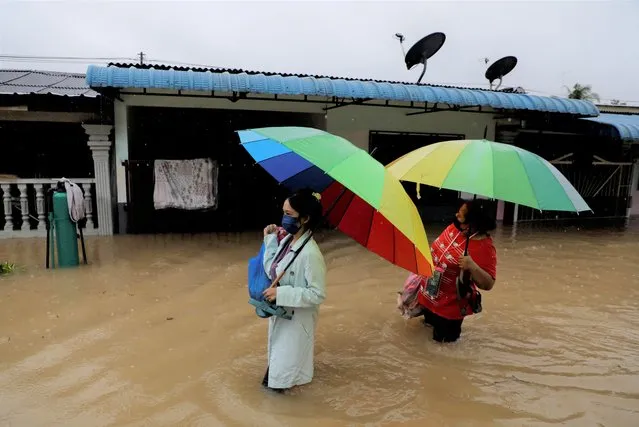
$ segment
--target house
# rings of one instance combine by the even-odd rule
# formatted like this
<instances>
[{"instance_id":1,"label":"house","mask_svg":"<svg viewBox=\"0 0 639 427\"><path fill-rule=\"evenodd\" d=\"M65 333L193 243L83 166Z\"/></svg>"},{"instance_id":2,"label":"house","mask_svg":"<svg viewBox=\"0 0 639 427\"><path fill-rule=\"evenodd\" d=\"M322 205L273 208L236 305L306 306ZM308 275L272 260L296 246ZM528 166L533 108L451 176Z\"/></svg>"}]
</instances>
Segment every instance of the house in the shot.
<instances>
[{"instance_id":1,"label":"house","mask_svg":"<svg viewBox=\"0 0 639 427\"><path fill-rule=\"evenodd\" d=\"M485 138L518 145L537 153L557 166L569 178L595 211L590 217L627 217L639 207L639 195L630 207L637 186L639 134L629 132L616 115L604 115L589 101L539 96L516 92L371 80L224 69L183 68L164 65L111 64L107 66L89 66L85 84L102 98L113 102L112 140L101 142L113 144L108 163L100 163L101 175L109 175L112 193L113 230L124 233L235 231L260 228L281 215L279 203L285 192L239 145L236 130L268 126L312 126L342 136L369 152L384 164L418 147L445 140ZM217 209L204 211L155 210L153 204L153 167L155 159L182 159L207 157L217 161L219 201ZM448 219L455 209L460 193L421 187L422 200L414 199L425 221ZM506 223L543 220L574 216L555 213L541 213L500 201L495 207L498 217ZM111 122L104 119L102 137L106 136ZM406 184L407 193L415 197L415 186ZM110 214L104 205L98 216Z\"/></svg>"},{"instance_id":2,"label":"house","mask_svg":"<svg viewBox=\"0 0 639 427\"><path fill-rule=\"evenodd\" d=\"M84 188L86 200L87 220L87 234L110 235L113 229L109 152L111 143L109 137L112 126L112 103L87 86L84 74L21 70L0 70L0 145L2 152L0 159L0 237L25 237L44 236L46 232L45 217L45 194L57 178L65 177L70 178Z\"/></svg>"}]
</instances>

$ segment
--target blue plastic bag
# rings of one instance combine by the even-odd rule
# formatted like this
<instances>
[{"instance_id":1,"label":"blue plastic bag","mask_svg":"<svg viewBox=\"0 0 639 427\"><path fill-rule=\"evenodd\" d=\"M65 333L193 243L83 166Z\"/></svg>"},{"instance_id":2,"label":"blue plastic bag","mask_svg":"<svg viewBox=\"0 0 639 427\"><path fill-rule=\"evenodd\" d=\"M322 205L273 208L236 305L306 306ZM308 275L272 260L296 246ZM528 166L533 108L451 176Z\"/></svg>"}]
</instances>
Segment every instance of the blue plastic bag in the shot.
<instances>
[{"instance_id":1,"label":"blue plastic bag","mask_svg":"<svg viewBox=\"0 0 639 427\"><path fill-rule=\"evenodd\" d=\"M263 261L265 249L265 245L263 243L257 256L249 259L248 266L248 289L250 298L260 302L264 300L263 292L271 285L271 281L265 271L263 265Z\"/></svg>"},{"instance_id":2,"label":"blue plastic bag","mask_svg":"<svg viewBox=\"0 0 639 427\"><path fill-rule=\"evenodd\" d=\"M267 318L274 315L288 319L293 317L288 314L284 308L275 306L264 300L263 292L271 285L271 281L266 273L263 266L263 261L265 249L265 245L263 243L257 256L249 259L248 266L248 281L249 303L257 308L255 310L258 317Z\"/></svg>"}]
</instances>

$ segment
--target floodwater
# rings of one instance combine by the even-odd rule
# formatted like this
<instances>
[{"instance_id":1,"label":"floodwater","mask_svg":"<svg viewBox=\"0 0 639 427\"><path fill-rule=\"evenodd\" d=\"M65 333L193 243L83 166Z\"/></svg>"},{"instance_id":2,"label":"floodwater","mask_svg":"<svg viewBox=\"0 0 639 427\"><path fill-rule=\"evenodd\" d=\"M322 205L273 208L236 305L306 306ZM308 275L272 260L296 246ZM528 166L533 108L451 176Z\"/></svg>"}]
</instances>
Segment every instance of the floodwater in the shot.
<instances>
[{"instance_id":1,"label":"floodwater","mask_svg":"<svg viewBox=\"0 0 639 427\"><path fill-rule=\"evenodd\" d=\"M256 317L247 302L246 260L259 249L259 235L176 235L87 238L90 265L71 270L45 270L43 240L0 241L0 260L7 258L23 266L21 271L0 280L0 426L296 426L398 425L413 426L639 426L639 223L628 229L584 230L504 229L495 233L499 259L498 280L493 291L484 294L484 313L465 321L461 342L441 346L430 340L432 332L417 320L404 321L395 310L396 293L407 275L339 234L318 236L328 264L328 298L321 309L316 348L316 375L313 383L285 396L268 393L259 386L265 369L267 321Z\"/></svg>"}]
</instances>

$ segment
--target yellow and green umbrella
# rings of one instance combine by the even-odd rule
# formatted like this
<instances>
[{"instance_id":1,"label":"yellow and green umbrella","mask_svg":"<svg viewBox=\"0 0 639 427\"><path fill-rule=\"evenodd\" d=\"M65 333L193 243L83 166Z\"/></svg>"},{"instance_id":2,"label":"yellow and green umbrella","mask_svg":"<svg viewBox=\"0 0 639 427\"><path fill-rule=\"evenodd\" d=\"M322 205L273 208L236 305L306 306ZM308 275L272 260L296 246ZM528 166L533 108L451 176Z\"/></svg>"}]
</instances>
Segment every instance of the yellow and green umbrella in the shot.
<instances>
[{"instance_id":1,"label":"yellow and green umbrella","mask_svg":"<svg viewBox=\"0 0 639 427\"><path fill-rule=\"evenodd\" d=\"M415 150L395 160L387 166L388 171L399 180L459 191L527 206L543 211L562 211L575 212L590 211L591 209L572 185L552 164L535 154L515 146L486 140L456 140L432 144Z\"/></svg>"},{"instance_id":2,"label":"yellow and green umbrella","mask_svg":"<svg viewBox=\"0 0 639 427\"><path fill-rule=\"evenodd\" d=\"M399 181L395 178L376 160L365 151L355 146L345 139L317 129L301 127L270 127L257 129L238 131L241 144L255 160L280 183L293 191L302 188L309 188L320 193L325 215L329 223L351 237L369 250L397 265L417 274L428 275L432 274L432 262L429 246L423 224L416 208Z\"/></svg>"}]
</instances>

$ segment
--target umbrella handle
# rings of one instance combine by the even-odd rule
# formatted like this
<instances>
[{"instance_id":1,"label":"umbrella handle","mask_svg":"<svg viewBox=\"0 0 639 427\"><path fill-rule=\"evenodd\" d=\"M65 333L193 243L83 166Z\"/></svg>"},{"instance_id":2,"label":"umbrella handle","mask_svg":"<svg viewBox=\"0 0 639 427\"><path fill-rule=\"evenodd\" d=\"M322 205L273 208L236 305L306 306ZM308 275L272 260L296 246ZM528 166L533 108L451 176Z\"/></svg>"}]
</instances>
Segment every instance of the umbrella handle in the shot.
<instances>
[{"instance_id":1,"label":"umbrella handle","mask_svg":"<svg viewBox=\"0 0 639 427\"><path fill-rule=\"evenodd\" d=\"M466 241L464 253L464 256L468 256L468 251L471 233L471 230L469 226L466 236ZM466 283L471 279L470 274L470 273L466 271L462 271L460 275L460 278L462 283Z\"/></svg>"},{"instance_id":2,"label":"umbrella handle","mask_svg":"<svg viewBox=\"0 0 639 427\"><path fill-rule=\"evenodd\" d=\"M277 287L280 281L285 273L285 270L283 270L276 278L269 287L270 288L272 288Z\"/></svg>"},{"instance_id":3,"label":"umbrella handle","mask_svg":"<svg viewBox=\"0 0 639 427\"><path fill-rule=\"evenodd\" d=\"M470 229L468 233L467 233L465 246L464 255L464 256L468 256L468 252L470 237Z\"/></svg>"},{"instance_id":4,"label":"umbrella handle","mask_svg":"<svg viewBox=\"0 0 639 427\"><path fill-rule=\"evenodd\" d=\"M464 256L468 256L468 251L470 238L472 234L470 224L468 224L466 243L465 247ZM475 194L474 193L473 200L474 202L477 198L477 195Z\"/></svg>"}]
</instances>

